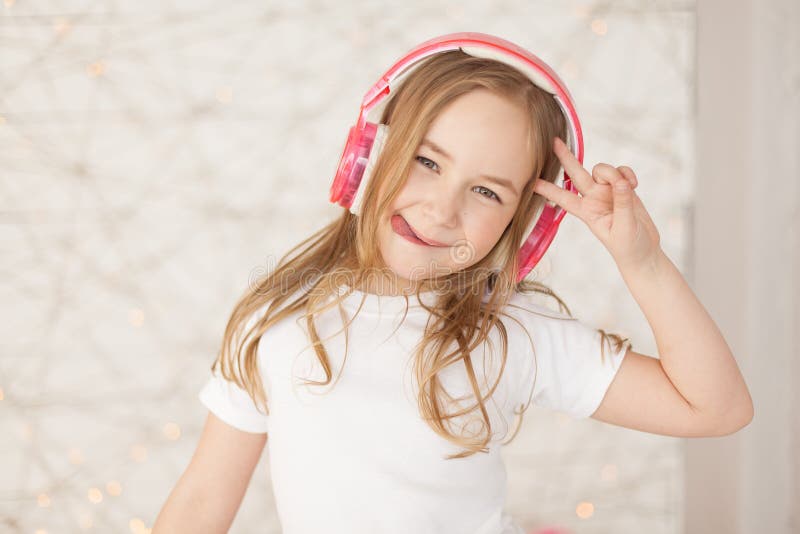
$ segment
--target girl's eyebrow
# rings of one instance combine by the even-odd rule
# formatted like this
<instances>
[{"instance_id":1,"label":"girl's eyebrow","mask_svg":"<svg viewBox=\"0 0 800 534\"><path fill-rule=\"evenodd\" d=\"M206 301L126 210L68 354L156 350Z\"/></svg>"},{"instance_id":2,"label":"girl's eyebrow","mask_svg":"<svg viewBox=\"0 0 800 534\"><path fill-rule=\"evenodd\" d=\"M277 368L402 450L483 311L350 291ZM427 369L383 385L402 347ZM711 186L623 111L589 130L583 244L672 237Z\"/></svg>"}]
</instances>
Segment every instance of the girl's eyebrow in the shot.
<instances>
[{"instance_id":1,"label":"girl's eyebrow","mask_svg":"<svg viewBox=\"0 0 800 534\"><path fill-rule=\"evenodd\" d=\"M506 188L514 194L514 195L519 196L519 194L510 180L506 179L483 174L481 177ZM421 143L421 146L426 146L432 150L445 158L449 161L452 161L452 157L440 146L428 138L424 138Z\"/></svg>"}]
</instances>

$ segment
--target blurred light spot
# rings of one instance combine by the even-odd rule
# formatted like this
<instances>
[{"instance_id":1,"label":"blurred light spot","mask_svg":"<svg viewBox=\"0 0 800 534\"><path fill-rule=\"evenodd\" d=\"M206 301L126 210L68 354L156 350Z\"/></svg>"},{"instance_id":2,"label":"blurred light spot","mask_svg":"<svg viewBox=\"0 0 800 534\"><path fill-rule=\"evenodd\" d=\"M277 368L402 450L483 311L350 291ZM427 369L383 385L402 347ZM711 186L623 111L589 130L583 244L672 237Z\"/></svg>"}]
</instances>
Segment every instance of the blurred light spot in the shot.
<instances>
[{"instance_id":1,"label":"blurred light spot","mask_svg":"<svg viewBox=\"0 0 800 534\"><path fill-rule=\"evenodd\" d=\"M589 14L589 5L575 5L572 9L573 15L580 18L586 18Z\"/></svg>"},{"instance_id":2,"label":"blurred light spot","mask_svg":"<svg viewBox=\"0 0 800 534\"><path fill-rule=\"evenodd\" d=\"M31 439L33 432L32 427L29 423L25 422L20 424L18 428L19 428L19 433L22 439L28 441Z\"/></svg>"},{"instance_id":3,"label":"blurred light spot","mask_svg":"<svg viewBox=\"0 0 800 534\"><path fill-rule=\"evenodd\" d=\"M14 5L15 1L16 0L4 0L4 3L5 7L11 7Z\"/></svg>"},{"instance_id":4,"label":"blurred light spot","mask_svg":"<svg viewBox=\"0 0 800 534\"><path fill-rule=\"evenodd\" d=\"M97 488L90 488L87 493L87 498L88 496L89 501L95 504L102 502L103 498L101 491Z\"/></svg>"},{"instance_id":5,"label":"blurred light spot","mask_svg":"<svg viewBox=\"0 0 800 534\"><path fill-rule=\"evenodd\" d=\"M602 467L601 472L601 480L608 482L613 482L617 480L618 476L618 469L616 464L607 464Z\"/></svg>"},{"instance_id":6,"label":"blurred light spot","mask_svg":"<svg viewBox=\"0 0 800 534\"><path fill-rule=\"evenodd\" d=\"M0 125L2 125L6 123L6 118L4 116L0 115Z\"/></svg>"},{"instance_id":7,"label":"blurred light spot","mask_svg":"<svg viewBox=\"0 0 800 534\"><path fill-rule=\"evenodd\" d=\"M576 509L576 515L582 519L586 519L590 518L593 514L594 508L593 504L589 502L584 501L579 503Z\"/></svg>"},{"instance_id":8,"label":"blurred light spot","mask_svg":"<svg viewBox=\"0 0 800 534\"><path fill-rule=\"evenodd\" d=\"M579 78L579 70L578 66L576 62L572 60L567 60L560 66L559 72L562 77L567 80L574 80Z\"/></svg>"},{"instance_id":9,"label":"blurred light spot","mask_svg":"<svg viewBox=\"0 0 800 534\"><path fill-rule=\"evenodd\" d=\"M42 493L37 496L37 503L39 507L44 508L48 507L51 505L51 501L49 497L46 493Z\"/></svg>"},{"instance_id":10,"label":"blurred light spot","mask_svg":"<svg viewBox=\"0 0 800 534\"><path fill-rule=\"evenodd\" d=\"M179 439L181 433L179 425L173 422L168 422L164 426L163 432L167 439L174 441Z\"/></svg>"},{"instance_id":11,"label":"blurred light spot","mask_svg":"<svg viewBox=\"0 0 800 534\"><path fill-rule=\"evenodd\" d=\"M70 463L74 465L78 465L84 463L84 458L82 453L80 449L76 448L71 448L68 453L68 458Z\"/></svg>"},{"instance_id":12,"label":"blurred light spot","mask_svg":"<svg viewBox=\"0 0 800 534\"><path fill-rule=\"evenodd\" d=\"M80 527L85 530L87 530L93 527L93 520L91 514L84 511L80 513L78 522Z\"/></svg>"},{"instance_id":13,"label":"blurred light spot","mask_svg":"<svg viewBox=\"0 0 800 534\"><path fill-rule=\"evenodd\" d=\"M106 67L105 63L101 59L95 62L88 65L87 70L88 74L93 77L98 77L104 74Z\"/></svg>"},{"instance_id":14,"label":"blurred light spot","mask_svg":"<svg viewBox=\"0 0 800 534\"><path fill-rule=\"evenodd\" d=\"M121 495L122 491L121 484L117 481L109 481L106 485L106 491L109 495L113 496L117 496Z\"/></svg>"},{"instance_id":15,"label":"blurred light spot","mask_svg":"<svg viewBox=\"0 0 800 534\"><path fill-rule=\"evenodd\" d=\"M134 518L129 521L129 528L133 534L144 534L151 530L146 528L144 522L138 518Z\"/></svg>"},{"instance_id":16,"label":"blurred light spot","mask_svg":"<svg viewBox=\"0 0 800 534\"><path fill-rule=\"evenodd\" d=\"M231 102L232 98L232 93L233 91L231 87L223 87L218 89L216 93L216 97L219 102L226 104Z\"/></svg>"},{"instance_id":17,"label":"blurred light spot","mask_svg":"<svg viewBox=\"0 0 800 534\"><path fill-rule=\"evenodd\" d=\"M147 457L147 448L143 445L138 444L131 447L131 458L140 463L146 461Z\"/></svg>"},{"instance_id":18,"label":"blurred light spot","mask_svg":"<svg viewBox=\"0 0 800 534\"><path fill-rule=\"evenodd\" d=\"M0 389L0 401L3 401L4 399L4 392L1 386ZM2 120L0 120L0 124L2 124Z\"/></svg>"},{"instance_id":19,"label":"blurred light spot","mask_svg":"<svg viewBox=\"0 0 800 534\"><path fill-rule=\"evenodd\" d=\"M52 26L54 31L58 36L62 36L68 32L71 28L71 24L69 19L62 17L58 17L54 22Z\"/></svg>"},{"instance_id":20,"label":"blurred light spot","mask_svg":"<svg viewBox=\"0 0 800 534\"><path fill-rule=\"evenodd\" d=\"M591 22L591 28L594 33L601 36L606 35L608 30L606 22L602 19L596 19Z\"/></svg>"},{"instance_id":21,"label":"blurred light spot","mask_svg":"<svg viewBox=\"0 0 800 534\"><path fill-rule=\"evenodd\" d=\"M134 308L129 311L128 319L131 325L138 328L142 326L144 321L144 313L142 309L138 308Z\"/></svg>"}]
</instances>

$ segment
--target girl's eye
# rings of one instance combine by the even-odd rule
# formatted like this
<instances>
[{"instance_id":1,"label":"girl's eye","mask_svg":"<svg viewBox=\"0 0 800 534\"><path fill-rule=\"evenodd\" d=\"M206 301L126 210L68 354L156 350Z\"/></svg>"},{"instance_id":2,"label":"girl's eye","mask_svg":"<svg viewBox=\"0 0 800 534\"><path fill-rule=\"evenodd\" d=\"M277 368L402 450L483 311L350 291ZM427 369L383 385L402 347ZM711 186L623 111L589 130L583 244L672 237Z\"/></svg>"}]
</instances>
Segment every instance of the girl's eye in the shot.
<instances>
[{"instance_id":1,"label":"girl's eye","mask_svg":"<svg viewBox=\"0 0 800 534\"><path fill-rule=\"evenodd\" d=\"M425 165L425 162L429 162L438 167L436 163L429 159L421 156L417 156L416 158L420 163L429 168L432 168Z\"/></svg>"},{"instance_id":2,"label":"girl's eye","mask_svg":"<svg viewBox=\"0 0 800 534\"><path fill-rule=\"evenodd\" d=\"M476 189L483 191L488 192L488 194L480 193L488 198L493 199L502 204L502 202L498 195L491 190L485 187L481 186L476 186ZM422 156L417 156L416 159L424 166L429 169L434 170L425 163L430 163L437 167L439 166L433 161L429 159Z\"/></svg>"},{"instance_id":3,"label":"girl's eye","mask_svg":"<svg viewBox=\"0 0 800 534\"><path fill-rule=\"evenodd\" d=\"M489 189L482 186L476 186L476 188L485 191L489 193L489 198L492 198L497 201L500 202L500 200L499 196Z\"/></svg>"}]
</instances>

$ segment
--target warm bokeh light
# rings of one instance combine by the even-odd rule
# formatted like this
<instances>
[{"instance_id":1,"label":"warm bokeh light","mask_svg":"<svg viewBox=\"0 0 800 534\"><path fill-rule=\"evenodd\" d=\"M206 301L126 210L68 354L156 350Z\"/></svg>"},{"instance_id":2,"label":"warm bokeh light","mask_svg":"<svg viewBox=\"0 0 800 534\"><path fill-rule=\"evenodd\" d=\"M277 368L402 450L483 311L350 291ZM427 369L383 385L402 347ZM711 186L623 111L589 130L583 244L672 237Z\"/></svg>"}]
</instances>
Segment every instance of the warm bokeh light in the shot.
<instances>
[{"instance_id":1,"label":"warm bokeh light","mask_svg":"<svg viewBox=\"0 0 800 534\"><path fill-rule=\"evenodd\" d=\"M586 18L589 14L589 5L576 5L572 7L572 11L573 15L580 18Z\"/></svg>"},{"instance_id":2,"label":"warm bokeh light","mask_svg":"<svg viewBox=\"0 0 800 534\"><path fill-rule=\"evenodd\" d=\"M69 461L72 465L79 465L84 463L84 459L83 454L80 449L76 448L71 448L68 453L68 457Z\"/></svg>"},{"instance_id":3,"label":"warm bokeh light","mask_svg":"<svg viewBox=\"0 0 800 534\"><path fill-rule=\"evenodd\" d=\"M52 26L54 31L58 36L62 36L66 34L72 28L71 23L68 18L60 17L54 21Z\"/></svg>"},{"instance_id":4,"label":"warm bokeh light","mask_svg":"<svg viewBox=\"0 0 800 534\"><path fill-rule=\"evenodd\" d=\"M133 326L138 328L142 326L144 321L144 313L142 309L138 308L133 308L129 310L128 317L129 323Z\"/></svg>"},{"instance_id":5,"label":"warm bokeh light","mask_svg":"<svg viewBox=\"0 0 800 534\"><path fill-rule=\"evenodd\" d=\"M51 503L51 501L49 497L46 493L42 493L37 496L37 504L38 506L43 508L50 507Z\"/></svg>"},{"instance_id":6,"label":"warm bokeh light","mask_svg":"<svg viewBox=\"0 0 800 534\"><path fill-rule=\"evenodd\" d=\"M87 71L90 76L94 77L98 77L104 74L106 67L105 63L101 60L92 63L87 66Z\"/></svg>"},{"instance_id":7,"label":"warm bokeh light","mask_svg":"<svg viewBox=\"0 0 800 534\"><path fill-rule=\"evenodd\" d=\"M617 481L618 475L618 469L616 464L605 464L601 469L601 479L606 482L613 482Z\"/></svg>"},{"instance_id":8,"label":"warm bokeh light","mask_svg":"<svg viewBox=\"0 0 800 534\"><path fill-rule=\"evenodd\" d=\"M586 519L590 518L593 514L594 510L594 505L589 502L583 501L578 504L575 511L577 516L582 519Z\"/></svg>"},{"instance_id":9,"label":"warm bokeh light","mask_svg":"<svg viewBox=\"0 0 800 534\"><path fill-rule=\"evenodd\" d=\"M147 457L147 448L143 445L137 444L132 446L130 452L131 458L140 463L146 461Z\"/></svg>"},{"instance_id":10,"label":"warm bokeh light","mask_svg":"<svg viewBox=\"0 0 800 534\"><path fill-rule=\"evenodd\" d=\"M79 527L85 530L91 529L94 525L93 519L91 514L83 510L79 515L78 521Z\"/></svg>"},{"instance_id":11,"label":"warm bokeh light","mask_svg":"<svg viewBox=\"0 0 800 534\"><path fill-rule=\"evenodd\" d=\"M30 441L32 437L33 433L33 429L30 423L24 422L19 424L18 428L20 437L25 441Z\"/></svg>"},{"instance_id":12,"label":"warm bokeh light","mask_svg":"<svg viewBox=\"0 0 800 534\"><path fill-rule=\"evenodd\" d=\"M230 103L232 99L232 93L233 91L231 87L222 87L217 90L216 95L217 100L222 103Z\"/></svg>"},{"instance_id":13,"label":"warm bokeh light","mask_svg":"<svg viewBox=\"0 0 800 534\"><path fill-rule=\"evenodd\" d=\"M106 483L106 492L110 495L115 497L121 495L122 491L122 487L120 482L113 480Z\"/></svg>"},{"instance_id":14,"label":"warm bokeh light","mask_svg":"<svg viewBox=\"0 0 800 534\"><path fill-rule=\"evenodd\" d=\"M140 518L134 518L129 521L129 525L130 531L134 534L149 534L151 531L151 529L146 527L144 523Z\"/></svg>"},{"instance_id":15,"label":"warm bokeh light","mask_svg":"<svg viewBox=\"0 0 800 534\"><path fill-rule=\"evenodd\" d=\"M601 36L606 35L608 30L606 22L602 19L596 19L591 22L591 28L594 33Z\"/></svg>"},{"instance_id":16,"label":"warm bokeh light","mask_svg":"<svg viewBox=\"0 0 800 534\"><path fill-rule=\"evenodd\" d=\"M97 504L103 501L103 497L102 492L97 488L90 488L87 493L87 497L92 504Z\"/></svg>"},{"instance_id":17,"label":"warm bokeh light","mask_svg":"<svg viewBox=\"0 0 800 534\"><path fill-rule=\"evenodd\" d=\"M181 432L179 425L173 422L169 422L164 425L163 432L166 438L172 441L178 440L180 438Z\"/></svg>"}]
</instances>

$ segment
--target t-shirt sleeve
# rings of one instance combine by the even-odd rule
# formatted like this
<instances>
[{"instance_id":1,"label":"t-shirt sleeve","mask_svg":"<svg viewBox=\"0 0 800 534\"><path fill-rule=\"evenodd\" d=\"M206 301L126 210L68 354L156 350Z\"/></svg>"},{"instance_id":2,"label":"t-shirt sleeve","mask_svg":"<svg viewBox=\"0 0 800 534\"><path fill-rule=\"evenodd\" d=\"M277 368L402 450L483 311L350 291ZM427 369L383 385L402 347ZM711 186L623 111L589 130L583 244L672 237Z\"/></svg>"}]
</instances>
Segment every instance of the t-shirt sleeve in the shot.
<instances>
[{"instance_id":1,"label":"t-shirt sleeve","mask_svg":"<svg viewBox=\"0 0 800 534\"><path fill-rule=\"evenodd\" d=\"M239 387L235 382L229 381L215 370L197 396L205 406L220 419L237 429L252 433L266 433L268 429L268 415L258 410L255 403L244 389Z\"/></svg>"},{"instance_id":2,"label":"t-shirt sleeve","mask_svg":"<svg viewBox=\"0 0 800 534\"><path fill-rule=\"evenodd\" d=\"M627 339L617 351L611 339L605 338L602 357L601 344L602 335L600 331L574 318L548 310L543 316L531 314L527 322L532 344L528 343L525 372L521 373L524 382L518 390L523 393L522 403L531 402L536 405L568 414L576 418L589 418L600 405L624 358L630 343Z\"/></svg>"}]
</instances>

